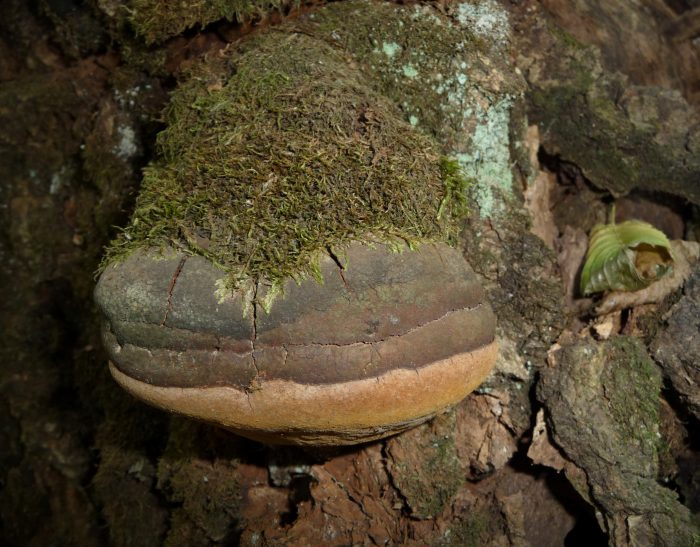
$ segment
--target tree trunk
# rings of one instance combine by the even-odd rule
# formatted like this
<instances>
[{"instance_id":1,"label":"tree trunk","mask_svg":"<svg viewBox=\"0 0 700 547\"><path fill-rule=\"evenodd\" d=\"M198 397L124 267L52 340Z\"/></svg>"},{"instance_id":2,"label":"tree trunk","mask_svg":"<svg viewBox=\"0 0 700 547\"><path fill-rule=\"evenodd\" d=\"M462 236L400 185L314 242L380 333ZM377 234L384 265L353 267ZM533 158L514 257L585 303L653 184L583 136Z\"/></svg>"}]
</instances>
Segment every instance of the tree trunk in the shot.
<instances>
[{"instance_id":1,"label":"tree trunk","mask_svg":"<svg viewBox=\"0 0 700 547\"><path fill-rule=\"evenodd\" d=\"M619 221L634 217L654 223L672 239L698 240L700 189L698 2L617 0L521 1L472 0L411 3L353 0L332 3L264 0L172 4L162 0L6 1L0 23L0 161L5 182L0 186L0 278L6 293L1 308L0 447L0 540L7 545L565 545L693 545L699 535L694 521L700 508L697 456L700 366L697 243L687 244L686 274L664 298L596 316L597 300L582 297L577 287L589 232L616 202ZM456 407L403 434L360 446L333 449L266 446L212 426L150 408L123 392L110 377L92 293L104 246L128 223L140 185L142 168L162 155L156 142L170 94L204 63L270 32L304 34L341 52L416 130L431 137L474 183L466 197L471 207L458 242L480 279L498 319L499 359L489 379Z\"/></svg>"}]
</instances>

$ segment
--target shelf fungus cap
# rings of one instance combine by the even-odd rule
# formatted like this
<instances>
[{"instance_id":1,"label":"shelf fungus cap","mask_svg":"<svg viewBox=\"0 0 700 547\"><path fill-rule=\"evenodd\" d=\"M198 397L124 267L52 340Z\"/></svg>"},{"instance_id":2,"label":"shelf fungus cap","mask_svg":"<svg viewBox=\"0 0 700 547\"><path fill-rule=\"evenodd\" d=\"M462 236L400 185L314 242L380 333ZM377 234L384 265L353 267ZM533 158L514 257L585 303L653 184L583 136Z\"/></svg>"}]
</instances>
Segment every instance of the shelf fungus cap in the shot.
<instances>
[{"instance_id":1,"label":"shelf fungus cap","mask_svg":"<svg viewBox=\"0 0 700 547\"><path fill-rule=\"evenodd\" d=\"M103 337L110 359L110 369L117 382L135 396L157 407L217 424L249 438L276 444L344 445L378 439L420 424L464 398L488 375L496 359L495 319L475 275L459 251L440 243L423 244L418 250L395 251L386 246L352 243L340 258L325 254L319 259L323 284L311 279L285 282L282 294L272 299L262 283L221 296L222 272L203 257L145 249L105 268L94 293L103 315ZM273 301L267 312L260 303Z\"/></svg>"}]
</instances>

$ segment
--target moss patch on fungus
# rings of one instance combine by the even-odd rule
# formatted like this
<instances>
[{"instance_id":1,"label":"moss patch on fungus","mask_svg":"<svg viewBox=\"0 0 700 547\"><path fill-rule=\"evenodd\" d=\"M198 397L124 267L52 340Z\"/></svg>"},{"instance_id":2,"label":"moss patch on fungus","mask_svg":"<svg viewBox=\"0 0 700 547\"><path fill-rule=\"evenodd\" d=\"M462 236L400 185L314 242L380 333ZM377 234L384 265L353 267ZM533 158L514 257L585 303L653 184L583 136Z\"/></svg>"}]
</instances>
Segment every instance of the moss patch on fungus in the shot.
<instances>
[{"instance_id":1,"label":"moss patch on fungus","mask_svg":"<svg viewBox=\"0 0 700 547\"><path fill-rule=\"evenodd\" d=\"M419 243L423 240L445 240L457 231L455 220L465 213L462 192L467 184L430 138L412 129L389 100L378 94L344 55L323 42L302 34L274 31L255 38L201 66L174 93L166 115L168 126L157 139L162 158L145 168L143 184L131 223L108 250L105 264L139 247L172 245L190 253L203 255L229 273L229 288L249 278L274 281L315 273L314 261L318 251L343 245L353 240Z\"/></svg>"},{"instance_id":2,"label":"moss patch on fungus","mask_svg":"<svg viewBox=\"0 0 700 547\"><path fill-rule=\"evenodd\" d=\"M371 74L379 91L397 104L407 120L413 119L416 126L436 137L449 148L459 148L477 102L484 108L499 101L506 94L519 92L520 88L501 56L490 54L498 45L473 32L473 28L461 24L456 13L454 18L444 15L428 6L413 5L401 6L389 2L377 3L364 0L351 0L331 5L310 14L298 23L301 28L335 45L346 49L363 64L363 69Z\"/></svg>"},{"instance_id":3,"label":"moss patch on fungus","mask_svg":"<svg viewBox=\"0 0 700 547\"><path fill-rule=\"evenodd\" d=\"M197 25L204 26L215 21L225 19L229 21L235 20L243 22L259 19L264 17L273 10L282 10L289 6L294 6L299 4L298 0L204 0L186 1L180 0L176 2L168 0L131 0L128 5L129 18L137 33L143 37L150 44L161 42Z\"/></svg>"}]
</instances>

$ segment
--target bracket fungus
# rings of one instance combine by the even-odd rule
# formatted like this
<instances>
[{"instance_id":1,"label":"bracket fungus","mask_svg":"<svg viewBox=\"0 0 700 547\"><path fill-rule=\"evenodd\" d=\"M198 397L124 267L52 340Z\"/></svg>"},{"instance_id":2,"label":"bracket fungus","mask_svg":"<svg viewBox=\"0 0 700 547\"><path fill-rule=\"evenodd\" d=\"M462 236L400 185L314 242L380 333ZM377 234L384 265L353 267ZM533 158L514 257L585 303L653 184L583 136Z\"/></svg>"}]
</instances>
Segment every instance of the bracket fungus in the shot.
<instances>
[{"instance_id":1,"label":"bracket fungus","mask_svg":"<svg viewBox=\"0 0 700 547\"><path fill-rule=\"evenodd\" d=\"M94 296L103 316L103 337L115 380L133 395L157 407L215 423L248 437L270 443L351 444L384 437L417 425L461 400L487 376L496 359L495 319L478 281L459 250L446 244L458 234L465 182L441 155L434 141L405 122L396 106L376 90L371 79L347 54L317 39L283 26L231 47L193 70L193 75L174 92L159 141L160 156L147 168L131 222L108 250Z\"/></svg>"},{"instance_id":2,"label":"bracket fungus","mask_svg":"<svg viewBox=\"0 0 700 547\"><path fill-rule=\"evenodd\" d=\"M350 444L387 436L419 424L462 399L484 379L495 360L494 318L478 282L459 252L443 244L424 244L419 251L392 252L384 246L351 245L347 251L348 265L343 271L329 255L321 260L322 285L312 279L285 282L284 293L267 314L259 305L243 314L245 290L217 301L215 284L222 273L205 258L174 253L161 257L156 252L138 252L104 272L97 289L97 298L106 317L103 336L111 360L110 369L117 382L138 398L165 409L213 422L248 437L272 443Z\"/></svg>"}]
</instances>

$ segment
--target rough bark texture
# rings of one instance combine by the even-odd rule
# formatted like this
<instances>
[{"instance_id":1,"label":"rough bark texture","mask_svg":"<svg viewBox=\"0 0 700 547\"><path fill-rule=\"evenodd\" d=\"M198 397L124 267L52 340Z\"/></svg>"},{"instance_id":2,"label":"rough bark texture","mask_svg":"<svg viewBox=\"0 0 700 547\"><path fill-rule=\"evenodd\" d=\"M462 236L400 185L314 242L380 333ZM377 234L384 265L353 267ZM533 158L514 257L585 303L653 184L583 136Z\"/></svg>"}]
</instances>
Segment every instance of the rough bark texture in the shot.
<instances>
[{"instance_id":1,"label":"rough bark texture","mask_svg":"<svg viewBox=\"0 0 700 547\"><path fill-rule=\"evenodd\" d=\"M656 482L658 473L659 395L661 384L661 373L648 356L642 344L636 340L621 336L605 343L593 344L587 340L563 341L564 346L553 353L538 385L538 395L548 410L554 441L575 464L563 468L580 494L595 503L601 510L605 528L609 531L611 543L638 545L653 541L659 544L693 544L694 529L690 512L678 502L674 494Z\"/></svg>"},{"instance_id":2,"label":"rough bark texture","mask_svg":"<svg viewBox=\"0 0 700 547\"><path fill-rule=\"evenodd\" d=\"M700 273L697 269L686 283L682 297L669 312L669 316L663 328L656 336L652 346L653 356L661 366L665 376L683 402L683 405L696 419L700 419L700 394L694 386L700 385L700 340L691 333L700 331Z\"/></svg>"},{"instance_id":3,"label":"rough bark texture","mask_svg":"<svg viewBox=\"0 0 700 547\"><path fill-rule=\"evenodd\" d=\"M526 22L528 30L521 42L518 65L524 73L530 88L530 120L546 128L542 142L549 152L559 154L578 165L592 183L617 195L624 195L635 189L673 193L696 203L700 200L700 119L695 109L677 90L656 86L636 85L623 73L603 69L600 50L581 42L563 30L555 30L547 19ZM615 50L615 44L606 44L604 51ZM615 68L625 70L622 62Z\"/></svg>"},{"instance_id":4,"label":"rough bark texture","mask_svg":"<svg viewBox=\"0 0 700 547\"><path fill-rule=\"evenodd\" d=\"M326 13L319 2L287 10L294 2L254 2L246 12L235 2L158 28L139 17L160 2L8 0L0 25L0 260L0 285L4 290L0 324L0 543L11 545L564 545L691 545L699 540L692 516L700 510L698 467L698 265L686 286L663 302L609 315L590 329L591 300L579 298L574 286L588 229L603 218L611 196L629 193L623 215L653 215L690 239L700 203L699 181L697 5L682 1L542 2L450 1L401 6L388 2L338 2ZM283 18L295 21L299 32L311 33L343 51L379 82L376 89L400 107L409 122L436 140L476 182L461 244L497 315L501 351L496 371L480 389L446 414L398 436L368 445L334 451L270 447L141 405L117 387L108 374L92 292L103 247L128 220L144 167L151 159L169 93L203 54L214 56L225 45L279 23ZM607 320L611 339L599 339ZM481 108L466 112L469 100Z\"/></svg>"}]
</instances>

